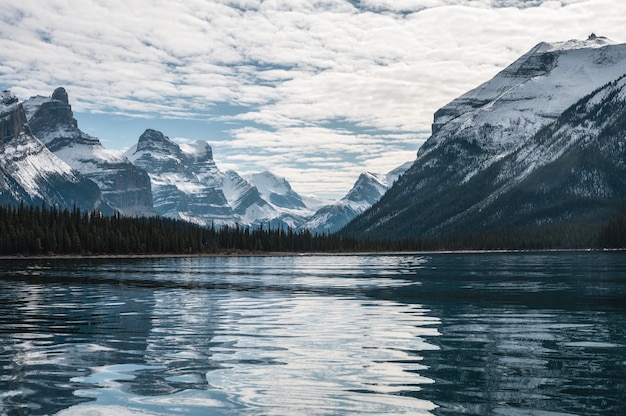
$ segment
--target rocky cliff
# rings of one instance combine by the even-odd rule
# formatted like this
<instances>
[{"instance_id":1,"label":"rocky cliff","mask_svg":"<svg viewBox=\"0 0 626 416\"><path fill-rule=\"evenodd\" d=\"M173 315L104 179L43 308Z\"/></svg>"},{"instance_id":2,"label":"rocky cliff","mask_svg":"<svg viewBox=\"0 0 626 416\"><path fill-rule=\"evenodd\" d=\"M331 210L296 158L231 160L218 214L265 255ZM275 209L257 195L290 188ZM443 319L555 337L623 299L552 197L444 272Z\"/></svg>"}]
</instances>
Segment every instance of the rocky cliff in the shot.
<instances>
[{"instance_id":1,"label":"rocky cliff","mask_svg":"<svg viewBox=\"0 0 626 416\"><path fill-rule=\"evenodd\" d=\"M38 138L56 155L76 170L95 182L100 188L105 199L117 210L124 215L140 216L157 214L152 207L152 197L150 179L144 170L135 166L122 155L105 149L97 138L88 135L80 130L72 111L67 92L64 88L57 88L50 97L35 96L24 102L25 113L32 133Z\"/></svg>"},{"instance_id":2,"label":"rocky cliff","mask_svg":"<svg viewBox=\"0 0 626 416\"><path fill-rule=\"evenodd\" d=\"M95 183L82 175L54 154L36 137L31 133L24 107L10 91L3 91L0 96L0 204L32 204L54 206L61 209L71 209L75 207L88 211L96 209L107 214L113 213L112 208L103 199L101 191Z\"/></svg>"}]
</instances>

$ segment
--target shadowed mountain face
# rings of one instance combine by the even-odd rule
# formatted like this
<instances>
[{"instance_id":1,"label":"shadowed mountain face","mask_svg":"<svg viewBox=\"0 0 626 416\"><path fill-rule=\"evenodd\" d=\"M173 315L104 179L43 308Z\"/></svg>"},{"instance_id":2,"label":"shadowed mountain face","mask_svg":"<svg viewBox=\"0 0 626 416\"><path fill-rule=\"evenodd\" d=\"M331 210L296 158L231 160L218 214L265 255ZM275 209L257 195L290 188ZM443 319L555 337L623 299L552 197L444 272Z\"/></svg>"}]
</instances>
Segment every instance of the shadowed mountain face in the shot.
<instances>
[{"instance_id":1,"label":"shadowed mountain face","mask_svg":"<svg viewBox=\"0 0 626 416\"><path fill-rule=\"evenodd\" d=\"M97 138L88 135L80 130L72 112L67 93L64 88L57 88L50 97L32 97L23 104L32 133L43 142L53 152L73 168L95 182L100 188L104 197L116 210L125 215L139 216L156 214L152 207L152 195L149 177L144 170L135 166L123 156L105 149Z\"/></svg>"},{"instance_id":2,"label":"shadowed mountain face","mask_svg":"<svg viewBox=\"0 0 626 416\"><path fill-rule=\"evenodd\" d=\"M413 162L407 162L384 175L367 172L361 174L351 189L342 199L321 208L311 217L307 221L302 227L307 229L314 233L320 233L335 232L339 230L381 198L393 183L410 167Z\"/></svg>"},{"instance_id":3,"label":"shadowed mountain face","mask_svg":"<svg viewBox=\"0 0 626 416\"><path fill-rule=\"evenodd\" d=\"M538 45L491 80L453 101L436 112L432 136L419 151L417 160L380 201L344 228L347 234L377 238L403 238L485 230L506 227L603 221L620 212L626 193L624 163L625 157L626 111L623 73L626 66L626 45L615 45L602 37L591 37L587 40Z\"/></svg>"},{"instance_id":4,"label":"shadowed mountain face","mask_svg":"<svg viewBox=\"0 0 626 416\"><path fill-rule=\"evenodd\" d=\"M44 203L62 209L72 209L76 207L87 211L97 209L109 214L114 211L103 199L100 190L96 184L82 175L54 154L31 132L23 106L11 92L3 91L0 96L0 204L13 204L40 205Z\"/></svg>"}]
</instances>

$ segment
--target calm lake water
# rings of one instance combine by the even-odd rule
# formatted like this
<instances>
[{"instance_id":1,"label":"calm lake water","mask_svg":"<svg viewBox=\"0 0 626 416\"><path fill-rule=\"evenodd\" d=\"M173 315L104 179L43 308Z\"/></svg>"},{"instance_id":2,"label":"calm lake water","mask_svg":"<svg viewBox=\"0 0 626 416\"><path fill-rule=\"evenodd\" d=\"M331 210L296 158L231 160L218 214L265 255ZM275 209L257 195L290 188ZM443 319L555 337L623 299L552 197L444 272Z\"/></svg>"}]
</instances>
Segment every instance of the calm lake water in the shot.
<instances>
[{"instance_id":1,"label":"calm lake water","mask_svg":"<svg viewBox=\"0 0 626 416\"><path fill-rule=\"evenodd\" d=\"M158 259L0 260L0 415L285 415L400 414L551 415L626 415L626 253L546 253L502 254L476 254L171 258Z\"/></svg>"}]
</instances>

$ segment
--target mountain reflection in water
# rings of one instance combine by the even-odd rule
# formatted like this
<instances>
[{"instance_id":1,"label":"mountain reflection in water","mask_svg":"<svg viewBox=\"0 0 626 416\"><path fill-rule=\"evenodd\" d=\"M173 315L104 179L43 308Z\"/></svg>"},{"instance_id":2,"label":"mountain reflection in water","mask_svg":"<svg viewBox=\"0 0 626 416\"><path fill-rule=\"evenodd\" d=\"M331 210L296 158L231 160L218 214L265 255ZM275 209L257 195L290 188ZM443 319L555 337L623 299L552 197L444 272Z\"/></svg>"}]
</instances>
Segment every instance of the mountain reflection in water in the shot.
<instances>
[{"instance_id":1,"label":"mountain reflection in water","mask_svg":"<svg viewBox=\"0 0 626 416\"><path fill-rule=\"evenodd\" d=\"M3 260L0 264L0 306L3 319L0 323L0 414L28 414L217 414L483 414L618 414L626 412L624 367L626 354L626 256L616 253L491 254L466 254L257 257L206 257L151 259Z\"/></svg>"}]
</instances>

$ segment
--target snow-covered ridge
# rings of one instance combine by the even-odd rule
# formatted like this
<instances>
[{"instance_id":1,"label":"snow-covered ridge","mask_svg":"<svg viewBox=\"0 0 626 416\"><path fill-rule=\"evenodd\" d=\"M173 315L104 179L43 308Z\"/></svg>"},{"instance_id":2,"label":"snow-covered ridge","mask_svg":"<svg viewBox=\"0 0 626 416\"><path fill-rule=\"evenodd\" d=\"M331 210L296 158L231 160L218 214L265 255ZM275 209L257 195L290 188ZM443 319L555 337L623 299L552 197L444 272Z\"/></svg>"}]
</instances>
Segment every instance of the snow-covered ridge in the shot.
<instances>
[{"instance_id":1,"label":"snow-covered ridge","mask_svg":"<svg viewBox=\"0 0 626 416\"><path fill-rule=\"evenodd\" d=\"M177 143L160 132L149 129L139 138L139 142L125 153L126 157L149 173L153 188L155 208L160 215L188 220L205 225L233 224L248 225L260 225L265 224L296 228L313 212L292 189L286 179L278 177L269 172L253 175L247 179L232 171L223 172L217 166L212 157L212 149L208 142L201 140L181 143Z\"/></svg>"},{"instance_id":2,"label":"snow-covered ridge","mask_svg":"<svg viewBox=\"0 0 626 416\"><path fill-rule=\"evenodd\" d=\"M74 169L95 182L101 190L105 199L123 215L156 215L152 208L152 198L149 179L146 173L132 165L124 156L117 152L106 149L97 138L89 135L79 129L77 121L73 116L67 92L62 87L56 89L50 97L35 96L24 102L24 109L32 133L45 144L48 149Z\"/></svg>"},{"instance_id":3,"label":"snow-covered ridge","mask_svg":"<svg viewBox=\"0 0 626 416\"><path fill-rule=\"evenodd\" d=\"M76 176L69 165L56 157L47 149L43 143L30 135L26 126L26 116L23 106L12 92L7 90L0 92L0 124L2 128L2 140L0 144L2 148L2 158L0 158L0 166L2 170L10 173L14 180L33 198L44 198L40 184L41 179L53 174L68 176L68 180L75 180Z\"/></svg>"},{"instance_id":4,"label":"snow-covered ridge","mask_svg":"<svg viewBox=\"0 0 626 416\"><path fill-rule=\"evenodd\" d=\"M483 150L481 159L464 168L466 181L470 179L476 172L516 150L543 127L552 122L567 108L574 104L577 100L626 72L626 44L616 44L605 38L592 36L587 41L571 41L549 44L541 42L490 80L454 100L437 111L434 117L432 137L418 150L418 158L422 157L448 141L458 142L461 138Z\"/></svg>"},{"instance_id":5,"label":"snow-covered ridge","mask_svg":"<svg viewBox=\"0 0 626 416\"><path fill-rule=\"evenodd\" d=\"M600 48L609 45L615 45L617 43L606 37L602 36L598 36L593 33L585 40L573 39L566 41L548 43L544 42L540 44L540 48L536 51L545 52L589 48Z\"/></svg>"},{"instance_id":6,"label":"snow-covered ridge","mask_svg":"<svg viewBox=\"0 0 626 416\"><path fill-rule=\"evenodd\" d=\"M54 154L36 137L32 135L22 103L9 91L1 91L0 96L0 203L6 204L29 203L54 205L61 208L71 208L75 205L86 210L98 208L104 212L111 213L111 209L102 199L102 195L96 184L82 176L69 165Z\"/></svg>"},{"instance_id":7,"label":"snow-covered ridge","mask_svg":"<svg viewBox=\"0 0 626 416\"><path fill-rule=\"evenodd\" d=\"M623 116L626 112L626 44L616 44L608 39L593 35L586 40L539 44L491 79L449 103L435 113L432 135L419 151L415 162L392 190L374 206L347 226L345 233L376 238L394 238L475 232L500 227L534 226L547 224L600 223L623 210L622 200L626 197L626 187L623 180L626 174Z\"/></svg>"},{"instance_id":8,"label":"snow-covered ridge","mask_svg":"<svg viewBox=\"0 0 626 416\"><path fill-rule=\"evenodd\" d=\"M414 161L409 161L399 166L386 174L380 174L369 172L365 172L361 174L349 192L341 199L318 209L300 228L311 230L314 233L321 233L334 232L339 230L378 201L402 174L408 170L412 165Z\"/></svg>"}]
</instances>

